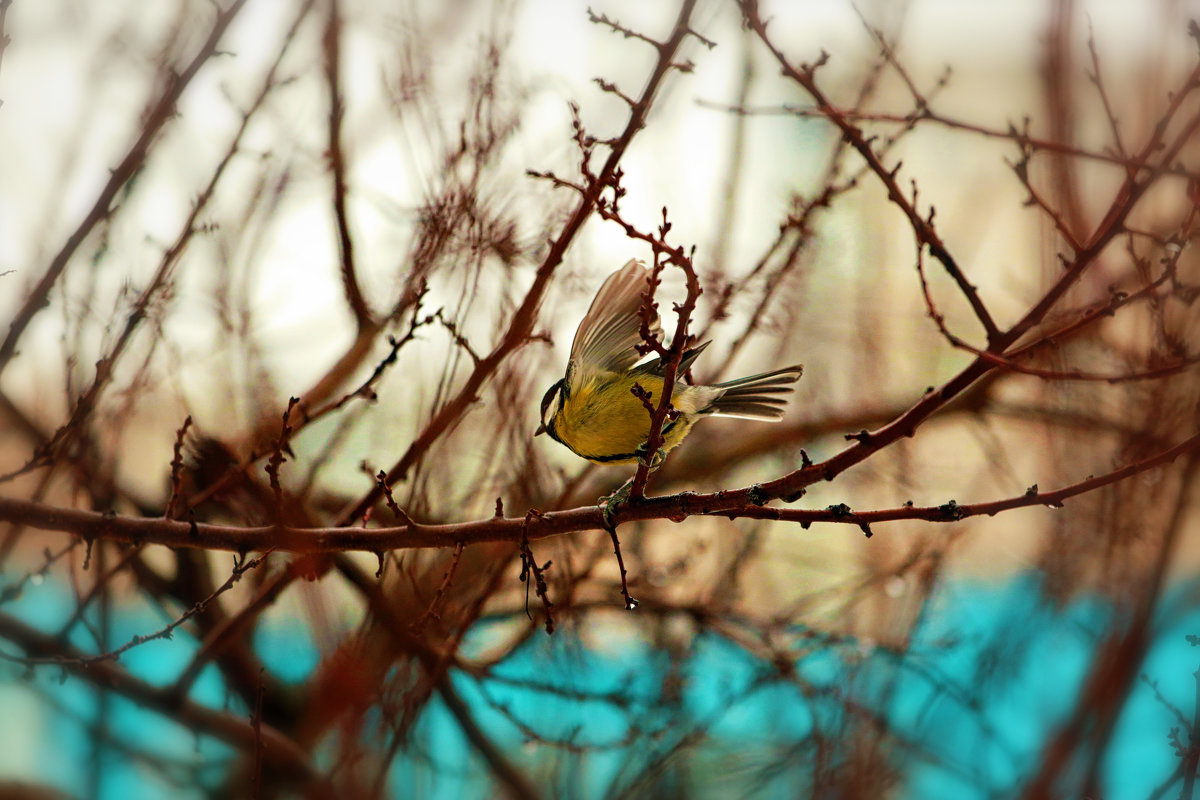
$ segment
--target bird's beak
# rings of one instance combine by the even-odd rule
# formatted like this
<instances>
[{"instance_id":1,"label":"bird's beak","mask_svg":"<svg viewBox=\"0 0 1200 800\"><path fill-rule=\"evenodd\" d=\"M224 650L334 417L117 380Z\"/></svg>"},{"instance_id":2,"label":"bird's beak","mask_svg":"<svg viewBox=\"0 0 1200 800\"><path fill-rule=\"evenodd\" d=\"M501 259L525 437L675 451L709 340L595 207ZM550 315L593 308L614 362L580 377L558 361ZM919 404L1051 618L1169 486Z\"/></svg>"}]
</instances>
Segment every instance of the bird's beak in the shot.
<instances>
[{"instance_id":1,"label":"bird's beak","mask_svg":"<svg viewBox=\"0 0 1200 800\"><path fill-rule=\"evenodd\" d=\"M543 423L539 425L539 426L535 432L534 437L543 434L547 432L547 426Z\"/></svg>"}]
</instances>

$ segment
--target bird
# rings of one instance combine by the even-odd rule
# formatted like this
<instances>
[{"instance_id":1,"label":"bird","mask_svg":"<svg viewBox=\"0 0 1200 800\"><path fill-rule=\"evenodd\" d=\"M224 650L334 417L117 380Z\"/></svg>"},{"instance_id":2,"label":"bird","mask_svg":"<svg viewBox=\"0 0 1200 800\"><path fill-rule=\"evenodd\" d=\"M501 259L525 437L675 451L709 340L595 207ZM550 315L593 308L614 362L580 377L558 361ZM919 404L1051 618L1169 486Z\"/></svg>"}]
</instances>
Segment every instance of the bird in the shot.
<instances>
[{"instance_id":1,"label":"bird","mask_svg":"<svg viewBox=\"0 0 1200 800\"><path fill-rule=\"evenodd\" d=\"M650 273L641 261L632 259L605 280L576 330L565 375L548 388L541 402L541 423L533 436L545 434L588 461L601 464L627 464L646 460L651 421L649 412L633 388L638 384L656 405L664 384L664 361L660 355L645 360L638 347L644 345L641 310L650 290ZM696 422L705 417L730 417L775 422L782 417L787 395L803 372L803 364L796 365L711 385L691 385L676 379L670 403L678 413L667 417L661 430L663 445L648 461L653 467L682 442ZM683 351L676 374L682 377L711 343L711 339ZM662 332L657 313L651 308L648 330L653 337Z\"/></svg>"}]
</instances>

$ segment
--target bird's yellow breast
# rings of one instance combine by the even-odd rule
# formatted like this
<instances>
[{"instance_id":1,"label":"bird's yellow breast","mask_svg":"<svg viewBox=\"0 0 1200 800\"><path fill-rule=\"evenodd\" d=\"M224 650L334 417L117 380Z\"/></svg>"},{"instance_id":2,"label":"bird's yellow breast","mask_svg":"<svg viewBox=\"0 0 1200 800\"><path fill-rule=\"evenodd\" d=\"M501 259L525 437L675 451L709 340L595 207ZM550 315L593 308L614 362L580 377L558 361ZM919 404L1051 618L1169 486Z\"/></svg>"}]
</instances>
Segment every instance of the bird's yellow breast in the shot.
<instances>
[{"instance_id":1,"label":"bird's yellow breast","mask_svg":"<svg viewBox=\"0 0 1200 800\"><path fill-rule=\"evenodd\" d=\"M648 439L650 426L650 415L641 400L631 392L635 382L652 395L651 403L657 406L663 385L662 378L657 376L607 373L586 379L565 398L553 421L554 435L564 444L583 458L600 463L629 463L638 460L638 450ZM669 451L683 440L695 420L687 395L673 396L673 405L682 412L675 421L668 419L664 425L664 451Z\"/></svg>"}]
</instances>

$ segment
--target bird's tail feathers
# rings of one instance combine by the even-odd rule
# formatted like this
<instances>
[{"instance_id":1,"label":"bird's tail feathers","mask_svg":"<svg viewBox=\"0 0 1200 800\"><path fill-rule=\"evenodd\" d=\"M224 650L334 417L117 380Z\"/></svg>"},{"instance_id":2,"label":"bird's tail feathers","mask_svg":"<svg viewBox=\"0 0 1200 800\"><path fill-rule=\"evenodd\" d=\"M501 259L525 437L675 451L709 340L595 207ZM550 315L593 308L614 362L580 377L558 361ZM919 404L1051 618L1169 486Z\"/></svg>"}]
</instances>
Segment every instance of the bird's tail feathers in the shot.
<instances>
[{"instance_id":1,"label":"bird's tail feathers","mask_svg":"<svg viewBox=\"0 0 1200 800\"><path fill-rule=\"evenodd\" d=\"M714 388L725 390L703 413L727 417L735 417L765 421L776 421L781 418L787 401L778 395L790 394L794 389L789 385L798 381L803 372L803 365L794 365L781 369L716 384Z\"/></svg>"}]
</instances>

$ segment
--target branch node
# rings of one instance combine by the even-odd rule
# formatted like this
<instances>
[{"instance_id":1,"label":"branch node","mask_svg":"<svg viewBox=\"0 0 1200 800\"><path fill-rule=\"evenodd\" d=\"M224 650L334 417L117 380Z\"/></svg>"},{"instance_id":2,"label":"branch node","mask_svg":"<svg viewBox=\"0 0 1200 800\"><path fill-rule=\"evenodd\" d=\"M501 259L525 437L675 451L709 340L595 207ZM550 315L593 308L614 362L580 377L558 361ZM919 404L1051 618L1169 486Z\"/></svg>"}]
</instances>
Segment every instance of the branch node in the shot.
<instances>
[{"instance_id":1,"label":"branch node","mask_svg":"<svg viewBox=\"0 0 1200 800\"><path fill-rule=\"evenodd\" d=\"M953 498L945 504L938 506L937 510L943 519L953 521L959 520L966 516L966 512Z\"/></svg>"},{"instance_id":2,"label":"branch node","mask_svg":"<svg viewBox=\"0 0 1200 800\"><path fill-rule=\"evenodd\" d=\"M835 519L846 518L852 514L852 509L845 503L839 503L837 504L828 506L826 510L830 512Z\"/></svg>"}]
</instances>

